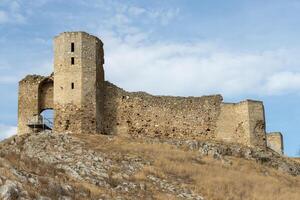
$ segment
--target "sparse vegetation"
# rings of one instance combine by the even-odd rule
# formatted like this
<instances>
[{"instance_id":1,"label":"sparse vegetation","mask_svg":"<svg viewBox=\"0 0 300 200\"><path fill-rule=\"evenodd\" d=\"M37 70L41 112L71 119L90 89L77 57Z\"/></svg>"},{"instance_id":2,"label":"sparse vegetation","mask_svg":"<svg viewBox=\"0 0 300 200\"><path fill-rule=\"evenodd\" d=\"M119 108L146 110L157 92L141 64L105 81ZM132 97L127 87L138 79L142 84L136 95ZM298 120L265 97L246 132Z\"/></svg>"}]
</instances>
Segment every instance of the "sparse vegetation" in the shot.
<instances>
[{"instance_id":1,"label":"sparse vegetation","mask_svg":"<svg viewBox=\"0 0 300 200\"><path fill-rule=\"evenodd\" d=\"M179 182L181 187L187 187L191 188L198 193L203 195L207 199L217 200L246 199L268 200L281 199L298 199L300 196L300 177L294 177L271 168L269 168L253 161L250 161L239 158L229 157L224 160L217 160L211 157L200 157L198 152L186 151L167 144L146 144L142 142L129 141L128 139L119 137L112 142L99 145L99 143L95 144L94 139L85 139L87 146L101 150L119 152L124 155L133 154L138 156L147 158L151 160L151 164L146 166L140 171L135 174L133 178L137 181L147 181L147 176L152 175L164 179L168 179L175 182ZM158 198L165 198L165 195L157 195Z\"/></svg>"},{"instance_id":2,"label":"sparse vegetation","mask_svg":"<svg viewBox=\"0 0 300 200\"><path fill-rule=\"evenodd\" d=\"M17 172L9 170L8 164L14 167L20 175L29 174L27 178L32 178L36 181L28 181L23 186L31 198L36 198L41 195L57 199L61 195L65 195L75 199L98 199L103 197L109 199L121 196L126 199L143 199L147 198L154 199L186 199L177 195L186 192L194 196L198 195L210 200L236 200L245 199L266 200L281 199L298 200L300 195L300 176L293 176L257 162L236 157L230 157L214 158L210 156L202 156L197 152L173 145L157 142L144 138L138 139L122 136L114 137L99 135L73 135L71 140L59 136L49 137L58 139L47 141L38 137L29 141L39 144L36 140L40 140L41 144L47 143L44 148L35 147L39 151L47 151L49 155L55 151L54 155L69 153L74 156L76 152L70 149L75 142L78 146L75 150L82 147L79 161L68 163L62 161L50 164L38 159L28 157L26 153L20 154L9 151L1 151L11 145L10 139L0 145L0 154L3 160L0 164L0 178L4 176L11 180L20 181ZM93 161L80 159L87 155L83 152L96 152L91 155L108 155L98 164L103 165L108 169L105 173L107 177L103 180L106 185L100 185L87 178L78 179L56 165L67 164L67 166L77 165L77 162L91 162ZM134 185L133 189L128 191L120 189L123 183ZM20 140L17 146L24 149L27 142ZM132 174L129 175L125 173L127 166ZM60 145L66 150L58 151ZM59 145L56 141L63 141ZM105 161L106 157L110 160Z\"/></svg>"}]
</instances>

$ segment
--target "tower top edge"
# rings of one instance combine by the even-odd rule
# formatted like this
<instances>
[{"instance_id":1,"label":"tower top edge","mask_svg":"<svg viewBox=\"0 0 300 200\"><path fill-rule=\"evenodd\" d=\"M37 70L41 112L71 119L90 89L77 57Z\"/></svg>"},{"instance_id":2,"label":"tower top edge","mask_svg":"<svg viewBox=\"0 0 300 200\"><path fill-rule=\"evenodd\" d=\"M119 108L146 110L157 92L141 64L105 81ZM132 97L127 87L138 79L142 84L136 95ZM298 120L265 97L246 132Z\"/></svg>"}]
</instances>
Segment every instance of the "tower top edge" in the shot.
<instances>
[{"instance_id":1,"label":"tower top edge","mask_svg":"<svg viewBox=\"0 0 300 200\"><path fill-rule=\"evenodd\" d=\"M100 42L102 44L104 43L96 36L95 36L83 31L65 31L67 32L62 32L55 36L54 39L55 39L62 36L71 36L80 35L84 35L84 36L93 38Z\"/></svg>"}]
</instances>

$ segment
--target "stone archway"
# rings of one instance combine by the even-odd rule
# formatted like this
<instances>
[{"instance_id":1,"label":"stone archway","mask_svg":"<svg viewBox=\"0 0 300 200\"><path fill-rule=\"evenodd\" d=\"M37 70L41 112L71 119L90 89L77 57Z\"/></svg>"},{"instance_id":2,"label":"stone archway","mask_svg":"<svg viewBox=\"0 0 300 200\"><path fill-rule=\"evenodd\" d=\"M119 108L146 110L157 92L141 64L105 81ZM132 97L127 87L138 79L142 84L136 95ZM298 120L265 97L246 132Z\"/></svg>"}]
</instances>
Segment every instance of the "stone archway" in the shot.
<instances>
[{"instance_id":1,"label":"stone archway","mask_svg":"<svg viewBox=\"0 0 300 200\"><path fill-rule=\"evenodd\" d=\"M40 82L38 90L38 94L39 114L38 116L42 119L42 124L48 128L52 129L53 128L54 116L53 112L54 107L54 103L53 96L54 96L53 91L53 80L50 76L50 78L47 78Z\"/></svg>"},{"instance_id":2,"label":"stone archway","mask_svg":"<svg viewBox=\"0 0 300 200\"><path fill-rule=\"evenodd\" d=\"M39 85L39 113L40 113L45 110L49 109L53 109L54 105L53 100L53 80L50 78L46 78L46 79L42 81Z\"/></svg>"}]
</instances>

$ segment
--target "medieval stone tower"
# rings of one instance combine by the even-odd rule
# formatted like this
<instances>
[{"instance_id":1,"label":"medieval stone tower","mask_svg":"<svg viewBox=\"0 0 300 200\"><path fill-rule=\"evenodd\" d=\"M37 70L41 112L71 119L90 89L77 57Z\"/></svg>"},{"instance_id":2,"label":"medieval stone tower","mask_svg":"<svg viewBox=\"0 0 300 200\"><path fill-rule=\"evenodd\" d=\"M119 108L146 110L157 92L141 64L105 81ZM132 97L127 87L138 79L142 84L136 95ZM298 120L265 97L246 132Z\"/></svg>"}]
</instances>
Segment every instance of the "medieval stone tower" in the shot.
<instances>
[{"instance_id":1,"label":"medieval stone tower","mask_svg":"<svg viewBox=\"0 0 300 200\"><path fill-rule=\"evenodd\" d=\"M54 38L54 107L55 113L54 130L59 132L68 130L73 131L95 133L101 131L101 107L103 107L103 91L104 73L103 66L104 62L103 43L98 38L83 32L65 32Z\"/></svg>"},{"instance_id":2,"label":"medieval stone tower","mask_svg":"<svg viewBox=\"0 0 300 200\"><path fill-rule=\"evenodd\" d=\"M84 32L64 32L55 37L54 42L54 72L51 76L47 77L35 75L30 75L19 82L18 128L18 134L28 133L35 129L44 128L45 123L40 116L41 112L48 109L54 109L54 131L59 132L64 132L68 131L80 133L97 133L101 132L102 124L103 120L101 116L103 112L103 99L104 69L103 71L104 58L103 43L96 37Z\"/></svg>"}]
</instances>

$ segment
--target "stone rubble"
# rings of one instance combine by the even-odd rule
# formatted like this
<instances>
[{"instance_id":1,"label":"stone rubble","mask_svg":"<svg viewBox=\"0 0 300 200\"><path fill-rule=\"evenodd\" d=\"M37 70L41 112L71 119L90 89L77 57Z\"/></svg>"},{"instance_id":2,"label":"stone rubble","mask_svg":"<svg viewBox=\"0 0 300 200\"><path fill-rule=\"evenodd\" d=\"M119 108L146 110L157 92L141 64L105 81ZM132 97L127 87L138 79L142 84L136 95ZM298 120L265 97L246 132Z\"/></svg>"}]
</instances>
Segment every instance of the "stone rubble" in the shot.
<instances>
[{"instance_id":1,"label":"stone rubble","mask_svg":"<svg viewBox=\"0 0 300 200\"><path fill-rule=\"evenodd\" d=\"M155 185L162 189L162 190L167 192L174 193L178 196L177 197L184 199L193 200L204 200L204 198L194 193L190 189L186 188L182 188L177 186L174 184L170 183L166 180L161 180L160 178L150 175L147 177L152 181L153 181Z\"/></svg>"}]
</instances>

